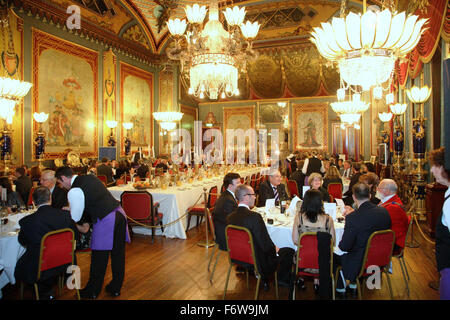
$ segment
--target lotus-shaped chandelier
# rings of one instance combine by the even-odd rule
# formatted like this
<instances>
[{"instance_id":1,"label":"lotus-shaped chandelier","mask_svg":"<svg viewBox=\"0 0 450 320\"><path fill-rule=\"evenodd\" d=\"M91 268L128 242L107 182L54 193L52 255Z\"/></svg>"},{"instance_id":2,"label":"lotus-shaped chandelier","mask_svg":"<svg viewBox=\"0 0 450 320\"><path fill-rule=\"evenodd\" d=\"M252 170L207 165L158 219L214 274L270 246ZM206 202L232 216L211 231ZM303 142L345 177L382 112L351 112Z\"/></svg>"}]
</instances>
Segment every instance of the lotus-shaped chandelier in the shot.
<instances>
[{"instance_id":1,"label":"lotus-shaped chandelier","mask_svg":"<svg viewBox=\"0 0 450 320\"><path fill-rule=\"evenodd\" d=\"M311 41L316 45L319 52L325 59L337 64L341 77L348 85L359 86L365 91L376 85L379 86L390 78L396 60L404 56L414 49L425 29L424 25L428 19L420 19L415 15L408 15L404 12L399 13L386 9L380 11L377 6L372 6L361 15L351 12L344 18L344 0L340 17L333 17L331 22L322 23L320 27L315 27L311 33L312 35Z\"/></svg>"}]
</instances>

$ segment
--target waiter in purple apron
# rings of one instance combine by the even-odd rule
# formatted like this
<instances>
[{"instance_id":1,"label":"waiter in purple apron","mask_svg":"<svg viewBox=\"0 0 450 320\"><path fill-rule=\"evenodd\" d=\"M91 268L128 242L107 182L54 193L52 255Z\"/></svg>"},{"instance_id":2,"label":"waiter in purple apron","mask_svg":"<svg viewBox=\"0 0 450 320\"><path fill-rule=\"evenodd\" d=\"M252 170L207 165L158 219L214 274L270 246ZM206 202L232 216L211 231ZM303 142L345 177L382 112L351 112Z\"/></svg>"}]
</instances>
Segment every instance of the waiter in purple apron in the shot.
<instances>
[{"instance_id":1,"label":"waiter in purple apron","mask_svg":"<svg viewBox=\"0 0 450 320\"><path fill-rule=\"evenodd\" d=\"M111 194L97 177L92 175L75 175L70 167L61 167L56 172L56 177L62 186L69 191L67 195L72 219L77 223L81 218L85 210L89 216L93 224L93 228L91 240L91 248L92 250L89 281L84 289L80 290L80 296L83 298L95 299L101 291L110 253L111 255L112 281L104 288L110 295L116 297L120 295L120 291L123 283L125 270L125 241L130 242L130 238L128 232L126 216L120 204Z\"/></svg>"}]
</instances>

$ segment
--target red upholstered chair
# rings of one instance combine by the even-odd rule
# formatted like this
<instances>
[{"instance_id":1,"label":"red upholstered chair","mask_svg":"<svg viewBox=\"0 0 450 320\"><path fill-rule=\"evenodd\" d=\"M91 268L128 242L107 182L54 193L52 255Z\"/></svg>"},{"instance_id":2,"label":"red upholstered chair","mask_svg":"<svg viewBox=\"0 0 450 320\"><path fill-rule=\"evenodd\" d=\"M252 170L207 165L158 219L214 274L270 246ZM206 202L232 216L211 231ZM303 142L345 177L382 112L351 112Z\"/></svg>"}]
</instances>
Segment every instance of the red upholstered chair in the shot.
<instances>
[{"instance_id":1,"label":"red upholstered chair","mask_svg":"<svg viewBox=\"0 0 450 320\"><path fill-rule=\"evenodd\" d=\"M381 274L386 274L390 296L393 300L393 296L390 279L388 270L390 266L394 243L395 243L395 233L391 230L382 230L373 233L369 238L365 251L362 267L356 279L358 292L358 298L362 300L362 292L360 282L360 278L369 276L373 274L366 270L371 266L377 266L380 268ZM339 266L336 272L336 279L340 268Z\"/></svg>"},{"instance_id":2,"label":"red upholstered chair","mask_svg":"<svg viewBox=\"0 0 450 320\"><path fill-rule=\"evenodd\" d=\"M296 196L300 197L300 195L297 182L294 180L287 180L287 184L289 192L291 196L291 197Z\"/></svg>"},{"instance_id":3,"label":"red upholstered chair","mask_svg":"<svg viewBox=\"0 0 450 320\"><path fill-rule=\"evenodd\" d=\"M47 270L66 265L74 265L74 252L76 247L76 243L73 230L69 228L65 228L49 232L42 237L40 248L40 255L39 259L37 281L34 285L36 299L39 300L38 281L40 280L42 272ZM64 275L66 271L65 268L59 276L58 281L59 295L62 292ZM24 283L21 281L20 294L22 300L23 298L23 293ZM80 299L79 291L76 288L78 299Z\"/></svg>"},{"instance_id":4,"label":"red upholstered chair","mask_svg":"<svg viewBox=\"0 0 450 320\"><path fill-rule=\"evenodd\" d=\"M301 269L319 269L319 256L318 247L317 232L307 232L301 234L298 241L297 256L296 262L295 271L296 276L307 277L319 277L319 273L313 273L307 272ZM330 238L330 273L332 285L332 295L333 301L335 298L335 285L333 273L333 251L334 247L333 245L332 238ZM295 300L295 287L294 285L293 296L293 300Z\"/></svg>"},{"instance_id":5,"label":"red upholstered chair","mask_svg":"<svg viewBox=\"0 0 450 320\"><path fill-rule=\"evenodd\" d=\"M229 264L229 267L225 284L223 299L225 299L230 274L233 264L237 264L246 269L247 281L247 288L249 288L248 271L249 266L253 266L255 274L258 280L257 281L254 299L258 300L259 287L261 278L261 274L260 274L256 264L256 259L253 239L251 233L247 228L234 225L228 225L225 230ZM278 300L278 288L277 273L275 270L275 286L276 296Z\"/></svg>"},{"instance_id":6,"label":"red upholstered chair","mask_svg":"<svg viewBox=\"0 0 450 320\"><path fill-rule=\"evenodd\" d=\"M327 188L330 198L331 196L335 199L342 199L343 193L343 188L342 184L335 182L330 182ZM332 199L331 202L333 202Z\"/></svg>"},{"instance_id":7,"label":"red upholstered chair","mask_svg":"<svg viewBox=\"0 0 450 320\"><path fill-rule=\"evenodd\" d=\"M405 243L404 243L402 248L393 251L392 257L397 258L401 267L403 277L405 282L408 295L409 297L409 287L408 282L410 279L407 269L407 267L404 258L404 250L406 246L406 239L408 239L410 232L411 232L413 220L411 216L408 216L408 230L405 239Z\"/></svg>"},{"instance_id":8,"label":"red upholstered chair","mask_svg":"<svg viewBox=\"0 0 450 320\"><path fill-rule=\"evenodd\" d=\"M107 177L104 175L97 175L97 177L106 187L107 185Z\"/></svg>"},{"instance_id":9,"label":"red upholstered chair","mask_svg":"<svg viewBox=\"0 0 450 320\"><path fill-rule=\"evenodd\" d=\"M152 243L154 240L154 236L155 230L154 226L160 225L162 233L164 232L163 223L163 214L158 212L159 203L153 201L153 197L150 192L144 191L126 191L121 194L121 205L125 212L129 221L128 226L142 224L152 226ZM135 221L129 220L131 219Z\"/></svg>"},{"instance_id":10,"label":"red upholstered chair","mask_svg":"<svg viewBox=\"0 0 450 320\"><path fill-rule=\"evenodd\" d=\"M203 217L205 214L205 204L204 202L196 204L188 209L187 220L187 225L186 232L189 230L191 217L196 215L197 219L197 226L196 224L197 228L202 221ZM218 191L217 186L214 186L210 188L207 200L207 206L206 206L211 212L213 209L218 196Z\"/></svg>"}]
</instances>

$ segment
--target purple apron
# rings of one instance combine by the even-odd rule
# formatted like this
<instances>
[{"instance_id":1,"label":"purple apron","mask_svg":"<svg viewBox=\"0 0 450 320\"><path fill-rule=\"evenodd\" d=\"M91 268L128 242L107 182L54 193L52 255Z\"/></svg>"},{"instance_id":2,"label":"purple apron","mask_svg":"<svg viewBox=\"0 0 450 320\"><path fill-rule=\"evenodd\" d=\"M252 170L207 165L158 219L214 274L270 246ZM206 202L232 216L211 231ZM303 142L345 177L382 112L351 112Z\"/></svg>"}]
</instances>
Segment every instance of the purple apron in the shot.
<instances>
[{"instance_id":1,"label":"purple apron","mask_svg":"<svg viewBox=\"0 0 450 320\"><path fill-rule=\"evenodd\" d=\"M130 239L126 215L124 211L120 205L102 219L98 219L93 225L93 229L91 239L91 250L112 250L113 246L114 232L115 221L116 211L120 212L126 220L126 234L125 241L130 243Z\"/></svg>"}]
</instances>

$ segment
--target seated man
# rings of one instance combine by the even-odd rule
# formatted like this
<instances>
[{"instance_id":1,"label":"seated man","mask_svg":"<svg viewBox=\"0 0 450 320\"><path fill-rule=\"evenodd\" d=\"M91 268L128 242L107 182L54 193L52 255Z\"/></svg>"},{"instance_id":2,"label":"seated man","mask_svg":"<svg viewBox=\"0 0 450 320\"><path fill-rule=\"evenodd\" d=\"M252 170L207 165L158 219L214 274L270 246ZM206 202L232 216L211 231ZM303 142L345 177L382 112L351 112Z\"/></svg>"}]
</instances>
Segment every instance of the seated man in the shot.
<instances>
[{"instance_id":1,"label":"seated man","mask_svg":"<svg viewBox=\"0 0 450 320\"><path fill-rule=\"evenodd\" d=\"M20 229L18 240L20 244L26 248L25 253L21 256L16 265L15 272L15 278L26 283L35 283L37 279L37 274L40 252L41 240L46 233L60 229L69 228L74 231L76 239L78 238L78 232L74 222L70 215L59 209L51 207L51 195L50 191L47 187L41 186L34 191L32 196L35 204L38 208L36 212L23 218L19 221ZM53 299L52 286L57 283L55 276L66 270L67 266L52 268L41 273L40 279L38 283L39 293L41 299Z\"/></svg>"},{"instance_id":2,"label":"seated man","mask_svg":"<svg viewBox=\"0 0 450 320\"><path fill-rule=\"evenodd\" d=\"M50 190L51 194L51 206L55 208L61 209L64 207L68 206L67 193L65 189L59 187L56 183L55 171L51 170L44 170L41 175L40 180L41 185L46 187Z\"/></svg>"},{"instance_id":3,"label":"seated man","mask_svg":"<svg viewBox=\"0 0 450 320\"><path fill-rule=\"evenodd\" d=\"M383 179L378 186L377 190L381 198L381 202L380 206L386 208L390 216L391 220L391 228L395 233L395 241L393 253L397 253L404 248L408 226L408 219L402 202L398 195L396 194L398 189L397 185L395 181L391 179Z\"/></svg>"},{"instance_id":4,"label":"seated man","mask_svg":"<svg viewBox=\"0 0 450 320\"><path fill-rule=\"evenodd\" d=\"M21 197L24 203L27 204L30 191L32 187L32 183L31 178L27 176L24 168L23 167L19 167L15 169L13 180L15 178L14 183L16 186L16 191Z\"/></svg>"},{"instance_id":5,"label":"seated man","mask_svg":"<svg viewBox=\"0 0 450 320\"><path fill-rule=\"evenodd\" d=\"M306 176L303 173L301 169L303 166L304 161L302 160L298 160L297 163L297 170L292 173L289 179L292 180L296 181L297 183L299 193L301 194L303 185L304 185L305 179Z\"/></svg>"},{"instance_id":6,"label":"seated man","mask_svg":"<svg viewBox=\"0 0 450 320\"><path fill-rule=\"evenodd\" d=\"M390 229L391 225L391 220L388 211L384 208L375 205L369 201L370 197L370 189L368 185L359 181L353 187L353 192L352 196L358 209L352 212L346 216L343 236L339 244L339 248L346 253L341 256L334 255L337 264L342 266L342 272L346 283L342 283L342 276L337 277L339 279L336 291L342 295L345 295L345 286L349 284L355 282L361 268L367 243L371 234L376 231ZM356 295L356 285L352 284L349 286L353 294Z\"/></svg>"},{"instance_id":7,"label":"seated man","mask_svg":"<svg viewBox=\"0 0 450 320\"><path fill-rule=\"evenodd\" d=\"M255 262L263 280L264 289L269 290L268 279L278 268L278 283L283 286L290 286L291 282L291 274L293 258L295 252L292 248L286 247L281 249L275 246L269 235L263 219L261 215L250 210L254 207L255 198L255 194L252 187L248 185L241 185L236 188L235 194L239 204L237 209L230 214L226 220L228 226L230 224L244 227L248 229L252 235L254 243L256 260Z\"/></svg>"},{"instance_id":8,"label":"seated man","mask_svg":"<svg viewBox=\"0 0 450 320\"><path fill-rule=\"evenodd\" d=\"M286 191L284 184L281 184L281 179L282 177L280 171L274 170L269 174L269 179L260 184L259 191L257 207L261 207L265 206L267 199L275 199L275 204L278 205L280 201L288 200L289 198Z\"/></svg>"},{"instance_id":9,"label":"seated man","mask_svg":"<svg viewBox=\"0 0 450 320\"><path fill-rule=\"evenodd\" d=\"M102 163L101 164L97 166L97 175L101 175L106 176L107 181L107 185L108 187L114 185L115 182L113 176L114 176L112 168L108 165L109 160L107 157L103 157L102 159Z\"/></svg>"},{"instance_id":10,"label":"seated man","mask_svg":"<svg viewBox=\"0 0 450 320\"><path fill-rule=\"evenodd\" d=\"M216 239L218 245L220 250L226 250L225 228L226 226L226 217L237 208L238 204L235 195L235 191L237 187L241 184L240 175L237 173L230 173L232 172L226 174L224 178L223 183L225 190L220 196L217 200L215 204L213 213L213 217Z\"/></svg>"},{"instance_id":11,"label":"seated man","mask_svg":"<svg viewBox=\"0 0 450 320\"><path fill-rule=\"evenodd\" d=\"M362 175L360 171L361 167L359 163L353 163L352 166L352 174L348 190L343 194L343 200L346 205L351 206L352 206L354 202L353 199L352 194L353 186L359 181L359 177Z\"/></svg>"}]
</instances>

